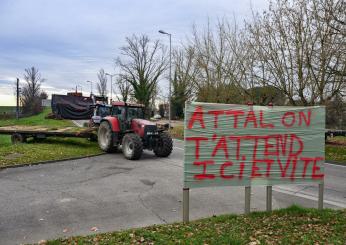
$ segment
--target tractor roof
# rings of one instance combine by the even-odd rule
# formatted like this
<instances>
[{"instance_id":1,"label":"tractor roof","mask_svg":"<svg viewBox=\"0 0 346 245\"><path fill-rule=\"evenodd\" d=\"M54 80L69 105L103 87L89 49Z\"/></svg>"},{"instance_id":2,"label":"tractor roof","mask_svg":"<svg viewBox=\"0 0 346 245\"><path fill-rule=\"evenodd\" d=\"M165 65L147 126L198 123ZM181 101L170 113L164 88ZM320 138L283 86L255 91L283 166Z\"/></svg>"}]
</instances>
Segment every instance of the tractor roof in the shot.
<instances>
[{"instance_id":1,"label":"tractor roof","mask_svg":"<svg viewBox=\"0 0 346 245\"><path fill-rule=\"evenodd\" d=\"M131 103L127 103L120 101L113 101L112 104L112 106L126 106L124 105L131 107L144 107L144 105L142 104Z\"/></svg>"}]
</instances>

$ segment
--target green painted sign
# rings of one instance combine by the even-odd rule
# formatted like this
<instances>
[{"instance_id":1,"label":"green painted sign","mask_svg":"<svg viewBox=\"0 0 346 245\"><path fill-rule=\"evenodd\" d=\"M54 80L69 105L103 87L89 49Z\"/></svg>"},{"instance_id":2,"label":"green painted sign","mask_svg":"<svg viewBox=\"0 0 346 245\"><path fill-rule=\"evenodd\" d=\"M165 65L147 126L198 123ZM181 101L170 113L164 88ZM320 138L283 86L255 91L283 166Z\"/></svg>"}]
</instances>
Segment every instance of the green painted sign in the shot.
<instances>
[{"instance_id":1,"label":"green painted sign","mask_svg":"<svg viewBox=\"0 0 346 245\"><path fill-rule=\"evenodd\" d=\"M203 103L195 102L186 105L185 122L184 186L190 188L214 186L240 186L263 185L294 184L310 182L320 183L324 177L324 155L325 108L321 106L307 107L275 107Z\"/></svg>"}]
</instances>

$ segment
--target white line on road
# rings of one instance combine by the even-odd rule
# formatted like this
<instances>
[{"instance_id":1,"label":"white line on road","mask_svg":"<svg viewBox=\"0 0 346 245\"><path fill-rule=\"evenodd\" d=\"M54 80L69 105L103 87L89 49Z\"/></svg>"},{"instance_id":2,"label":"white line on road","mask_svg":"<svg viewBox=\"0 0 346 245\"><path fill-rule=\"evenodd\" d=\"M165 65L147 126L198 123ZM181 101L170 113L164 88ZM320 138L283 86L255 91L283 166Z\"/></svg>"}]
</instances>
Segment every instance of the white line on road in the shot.
<instances>
[{"instance_id":1,"label":"white line on road","mask_svg":"<svg viewBox=\"0 0 346 245\"><path fill-rule=\"evenodd\" d=\"M281 187L273 187L273 190L281 193L295 196L304 198L310 200L317 201L318 199L317 197L305 194L300 193L296 193L296 191L289 190L280 188ZM346 208L346 204L344 203L324 199L324 203L325 203L342 208Z\"/></svg>"},{"instance_id":2,"label":"white line on road","mask_svg":"<svg viewBox=\"0 0 346 245\"><path fill-rule=\"evenodd\" d=\"M341 167L345 168L346 166L346 165L341 165L330 163L325 163L325 164L334 166Z\"/></svg>"}]
</instances>

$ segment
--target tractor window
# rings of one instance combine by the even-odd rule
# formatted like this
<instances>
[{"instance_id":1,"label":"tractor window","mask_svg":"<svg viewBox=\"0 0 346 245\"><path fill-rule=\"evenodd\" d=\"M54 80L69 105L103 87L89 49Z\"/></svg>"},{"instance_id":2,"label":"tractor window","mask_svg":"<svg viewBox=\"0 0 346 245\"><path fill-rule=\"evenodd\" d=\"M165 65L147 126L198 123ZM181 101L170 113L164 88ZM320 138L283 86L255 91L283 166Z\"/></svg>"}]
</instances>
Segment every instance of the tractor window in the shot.
<instances>
[{"instance_id":1,"label":"tractor window","mask_svg":"<svg viewBox=\"0 0 346 245\"><path fill-rule=\"evenodd\" d=\"M136 107L128 107L128 120L130 120L136 118L143 118L143 112L142 108Z\"/></svg>"},{"instance_id":2,"label":"tractor window","mask_svg":"<svg viewBox=\"0 0 346 245\"><path fill-rule=\"evenodd\" d=\"M106 116L110 115L110 109L109 107L101 106L99 107L98 108L97 115L102 117L106 117Z\"/></svg>"},{"instance_id":3,"label":"tractor window","mask_svg":"<svg viewBox=\"0 0 346 245\"><path fill-rule=\"evenodd\" d=\"M123 107L114 106L112 111L112 115L119 117L121 119L123 119L125 114L125 108Z\"/></svg>"}]
</instances>

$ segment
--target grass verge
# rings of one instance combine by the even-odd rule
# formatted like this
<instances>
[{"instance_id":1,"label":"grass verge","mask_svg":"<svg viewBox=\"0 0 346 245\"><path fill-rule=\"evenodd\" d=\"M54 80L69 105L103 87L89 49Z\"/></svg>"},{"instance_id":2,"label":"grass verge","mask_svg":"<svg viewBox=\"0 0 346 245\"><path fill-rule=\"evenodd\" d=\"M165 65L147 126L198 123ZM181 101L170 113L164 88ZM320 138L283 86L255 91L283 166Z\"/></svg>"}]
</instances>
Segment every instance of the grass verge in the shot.
<instances>
[{"instance_id":1,"label":"grass verge","mask_svg":"<svg viewBox=\"0 0 346 245\"><path fill-rule=\"evenodd\" d=\"M174 126L171 130L170 133L173 138L175 138L183 140L184 138L184 126L176 125L178 126Z\"/></svg>"},{"instance_id":2,"label":"grass verge","mask_svg":"<svg viewBox=\"0 0 346 245\"><path fill-rule=\"evenodd\" d=\"M337 162L341 164L346 165L346 146L338 145L326 145L326 160L333 161Z\"/></svg>"},{"instance_id":3,"label":"grass verge","mask_svg":"<svg viewBox=\"0 0 346 245\"><path fill-rule=\"evenodd\" d=\"M22 118L18 120L14 119L8 119L0 120L0 127L3 126L21 125L30 126L45 126L49 128L75 127L73 126L76 126L69 120L63 120L49 119L45 119L45 118L51 111L52 110L47 108L41 113L33 116Z\"/></svg>"},{"instance_id":4,"label":"grass verge","mask_svg":"<svg viewBox=\"0 0 346 245\"><path fill-rule=\"evenodd\" d=\"M99 148L96 142L91 142L86 139L80 138L55 138L51 137L44 140L36 141L29 139L27 143L23 144L12 145L9 135L0 135L0 167L4 167L23 164L27 164L45 161L58 160L78 157L91 156L102 152ZM45 119L45 116L51 111L47 109L37 115L17 120L16 119L0 120L0 126L18 125L35 126L44 126L53 129L68 127L74 127L70 130L79 130L79 128L75 127L70 120L65 120Z\"/></svg>"},{"instance_id":5,"label":"grass verge","mask_svg":"<svg viewBox=\"0 0 346 245\"><path fill-rule=\"evenodd\" d=\"M326 160L329 161L327 160L338 162L338 163L346 165L346 137L340 136L335 136L337 137L329 138L326 145Z\"/></svg>"},{"instance_id":6,"label":"grass verge","mask_svg":"<svg viewBox=\"0 0 346 245\"><path fill-rule=\"evenodd\" d=\"M87 139L75 138L48 138L44 140L38 141L30 140L26 143L13 145L10 140L10 136L0 135L0 167L4 167L16 165L34 163L44 161L58 160L71 158L78 157L90 156L102 153L97 144L97 143L88 141Z\"/></svg>"},{"instance_id":7,"label":"grass verge","mask_svg":"<svg viewBox=\"0 0 346 245\"><path fill-rule=\"evenodd\" d=\"M289 208L273 211L272 213L260 212L255 212L249 215L224 215L195 221L188 224L178 223L152 226L144 228L126 230L125 231L99 234L82 237L81 236L75 237L58 239L47 243L51 245L68 244L253 244L343 244L346 240L346 210L334 210L326 209L321 211L314 209L308 209L295 206Z\"/></svg>"}]
</instances>

